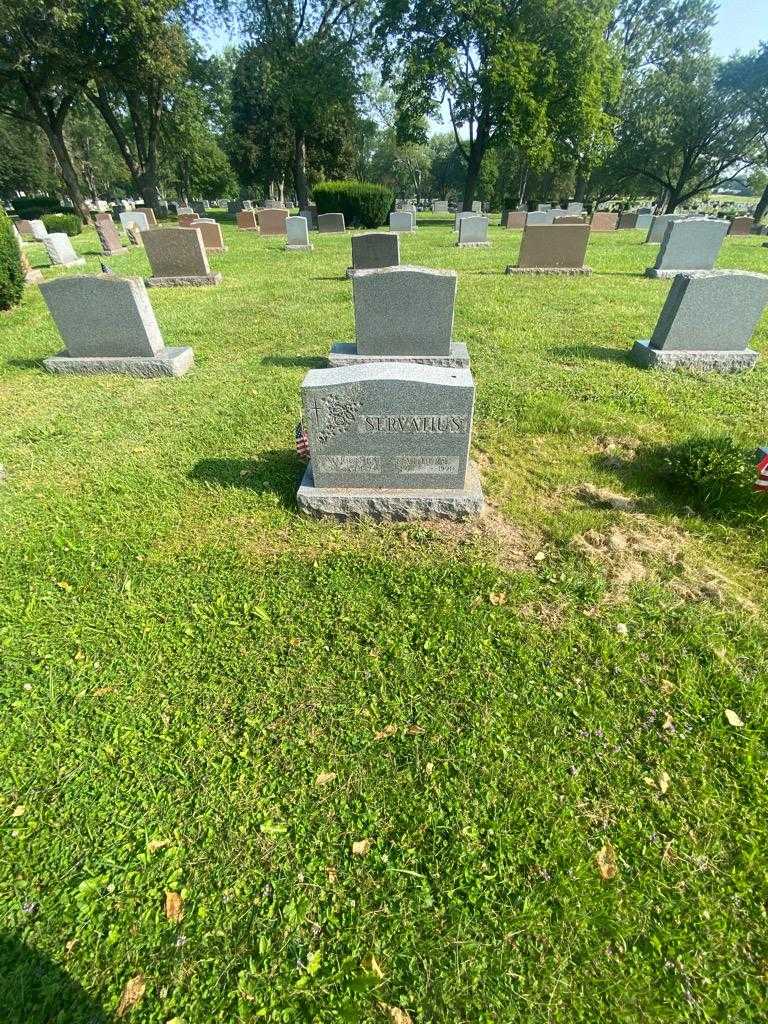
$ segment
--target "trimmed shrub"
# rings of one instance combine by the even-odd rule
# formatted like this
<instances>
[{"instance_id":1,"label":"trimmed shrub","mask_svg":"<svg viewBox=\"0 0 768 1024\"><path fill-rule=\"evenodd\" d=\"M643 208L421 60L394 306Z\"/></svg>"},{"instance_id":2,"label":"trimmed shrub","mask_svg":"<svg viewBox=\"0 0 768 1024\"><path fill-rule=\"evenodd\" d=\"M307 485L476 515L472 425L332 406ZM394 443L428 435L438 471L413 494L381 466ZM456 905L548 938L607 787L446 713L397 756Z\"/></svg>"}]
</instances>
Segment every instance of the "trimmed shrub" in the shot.
<instances>
[{"instance_id":1,"label":"trimmed shrub","mask_svg":"<svg viewBox=\"0 0 768 1024\"><path fill-rule=\"evenodd\" d=\"M78 235L82 232L82 223L79 216L72 214L49 214L42 217L43 223L49 233L58 232L64 232L71 237Z\"/></svg>"},{"instance_id":2,"label":"trimmed shrub","mask_svg":"<svg viewBox=\"0 0 768 1024\"><path fill-rule=\"evenodd\" d=\"M0 208L0 310L9 309L20 301L22 295L24 283L24 274L19 247L14 234L9 217Z\"/></svg>"},{"instance_id":3,"label":"trimmed shrub","mask_svg":"<svg viewBox=\"0 0 768 1024\"><path fill-rule=\"evenodd\" d=\"M355 181L330 181L316 185L313 190L313 196L319 214L330 213L343 213L346 227L357 227L374 228L385 224L393 204L394 194L388 187L377 184Z\"/></svg>"},{"instance_id":4,"label":"trimmed shrub","mask_svg":"<svg viewBox=\"0 0 768 1024\"><path fill-rule=\"evenodd\" d=\"M42 196L40 197L30 197L18 198L13 201L14 210L22 219L39 219L42 215L46 214L63 212L59 199Z\"/></svg>"}]
</instances>

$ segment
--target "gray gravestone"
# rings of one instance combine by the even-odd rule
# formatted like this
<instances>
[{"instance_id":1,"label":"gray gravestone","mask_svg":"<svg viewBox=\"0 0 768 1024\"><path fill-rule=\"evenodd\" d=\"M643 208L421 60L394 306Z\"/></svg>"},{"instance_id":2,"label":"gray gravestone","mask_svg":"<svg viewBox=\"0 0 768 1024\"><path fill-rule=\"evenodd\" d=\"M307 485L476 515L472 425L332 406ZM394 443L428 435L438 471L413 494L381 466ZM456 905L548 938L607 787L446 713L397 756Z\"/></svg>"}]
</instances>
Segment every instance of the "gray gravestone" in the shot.
<instances>
[{"instance_id":1,"label":"gray gravestone","mask_svg":"<svg viewBox=\"0 0 768 1024\"><path fill-rule=\"evenodd\" d=\"M458 232L459 230L460 220L467 218L477 216L477 214L472 211L456 211L454 219L454 231Z\"/></svg>"},{"instance_id":2,"label":"gray gravestone","mask_svg":"<svg viewBox=\"0 0 768 1024\"><path fill-rule=\"evenodd\" d=\"M62 232L56 232L46 236L43 241L52 266L73 266L84 265L86 261L75 252L66 233Z\"/></svg>"},{"instance_id":3,"label":"gray gravestone","mask_svg":"<svg viewBox=\"0 0 768 1024\"><path fill-rule=\"evenodd\" d=\"M757 353L747 346L768 302L768 275L736 270L712 270L703 272L683 273L676 276L650 341L637 341L632 352L634 361L642 366L732 372L750 369L757 359Z\"/></svg>"},{"instance_id":4,"label":"gray gravestone","mask_svg":"<svg viewBox=\"0 0 768 1024\"><path fill-rule=\"evenodd\" d=\"M285 222L287 240L286 245L286 249L292 251L311 251L314 247L309 241L309 230L307 217L301 216L289 216Z\"/></svg>"},{"instance_id":5,"label":"gray gravestone","mask_svg":"<svg viewBox=\"0 0 768 1024\"><path fill-rule=\"evenodd\" d=\"M684 220L674 220L667 227L655 266L646 270L646 275L654 278L672 277L682 271L712 270L728 228L728 222L704 218L689 218Z\"/></svg>"},{"instance_id":6,"label":"gray gravestone","mask_svg":"<svg viewBox=\"0 0 768 1024\"><path fill-rule=\"evenodd\" d=\"M549 212L552 208L550 203L538 203L536 212Z\"/></svg>"},{"instance_id":7,"label":"gray gravestone","mask_svg":"<svg viewBox=\"0 0 768 1024\"><path fill-rule=\"evenodd\" d=\"M307 221L308 230L317 230L318 228L317 220L318 214L316 205L310 204L310 206L299 211L299 216L304 217Z\"/></svg>"},{"instance_id":8,"label":"gray gravestone","mask_svg":"<svg viewBox=\"0 0 768 1024\"><path fill-rule=\"evenodd\" d=\"M335 343L328 360L333 367L371 361L407 361L454 367L466 367L470 362L465 344L451 341L457 278L456 272L409 266L357 271L353 277L353 296L355 315L356 343Z\"/></svg>"},{"instance_id":9,"label":"gray gravestone","mask_svg":"<svg viewBox=\"0 0 768 1024\"><path fill-rule=\"evenodd\" d=\"M449 213L449 206L448 201L434 200L432 204L432 213Z\"/></svg>"},{"instance_id":10,"label":"gray gravestone","mask_svg":"<svg viewBox=\"0 0 768 1024\"><path fill-rule=\"evenodd\" d=\"M150 226L146 214L139 211L131 211L127 212L120 212L119 217L124 229L130 224L136 224L142 232L149 230Z\"/></svg>"},{"instance_id":11,"label":"gray gravestone","mask_svg":"<svg viewBox=\"0 0 768 1024\"><path fill-rule=\"evenodd\" d=\"M319 233L345 233L345 226L344 215L340 213L328 213L318 215L317 219L318 229Z\"/></svg>"},{"instance_id":12,"label":"gray gravestone","mask_svg":"<svg viewBox=\"0 0 768 1024\"><path fill-rule=\"evenodd\" d=\"M526 226L551 225L554 223L554 211L550 210L540 210L527 213Z\"/></svg>"},{"instance_id":13,"label":"gray gravestone","mask_svg":"<svg viewBox=\"0 0 768 1024\"><path fill-rule=\"evenodd\" d=\"M662 243L668 224L675 220L685 219L677 214L662 214L664 215L653 216L645 241L647 243Z\"/></svg>"},{"instance_id":14,"label":"gray gravestone","mask_svg":"<svg viewBox=\"0 0 768 1024\"><path fill-rule=\"evenodd\" d=\"M104 214L102 219L96 220L95 227L101 246L103 256L113 256L122 254L128 251L122 244L120 237L109 214Z\"/></svg>"},{"instance_id":15,"label":"gray gravestone","mask_svg":"<svg viewBox=\"0 0 768 1024\"><path fill-rule=\"evenodd\" d=\"M296 499L304 512L347 518L365 516L382 519L443 518L462 519L482 511L483 497L479 479L469 460L475 387L470 370L389 363L309 371L302 385L303 422L308 435L311 459Z\"/></svg>"},{"instance_id":16,"label":"gray gravestone","mask_svg":"<svg viewBox=\"0 0 768 1024\"><path fill-rule=\"evenodd\" d=\"M351 241L352 257L352 265L347 272L347 276L353 277L357 271L397 266L400 264L400 246L398 234L393 233L371 232L353 236Z\"/></svg>"},{"instance_id":17,"label":"gray gravestone","mask_svg":"<svg viewBox=\"0 0 768 1024\"><path fill-rule=\"evenodd\" d=\"M400 212L392 212L389 216L389 228L391 232L411 232L415 230L415 215L409 211L402 211Z\"/></svg>"},{"instance_id":18,"label":"gray gravestone","mask_svg":"<svg viewBox=\"0 0 768 1024\"><path fill-rule=\"evenodd\" d=\"M617 228L621 230L626 229L632 229L636 228L638 215L635 211L631 211L620 212Z\"/></svg>"},{"instance_id":19,"label":"gray gravestone","mask_svg":"<svg viewBox=\"0 0 768 1024\"><path fill-rule=\"evenodd\" d=\"M29 222L31 234L32 234L34 239L38 241L42 241L48 236L48 232L44 224L41 220L31 220Z\"/></svg>"},{"instance_id":20,"label":"gray gravestone","mask_svg":"<svg viewBox=\"0 0 768 1024\"><path fill-rule=\"evenodd\" d=\"M202 239L198 229L179 227L153 229L142 233L142 239L153 274L144 282L149 286L161 287L218 285L221 281L221 273L211 273Z\"/></svg>"},{"instance_id":21,"label":"gray gravestone","mask_svg":"<svg viewBox=\"0 0 768 1024\"><path fill-rule=\"evenodd\" d=\"M636 219L635 228L637 229L641 229L647 232L650 228L652 223L653 218L652 213L638 212Z\"/></svg>"},{"instance_id":22,"label":"gray gravestone","mask_svg":"<svg viewBox=\"0 0 768 1024\"><path fill-rule=\"evenodd\" d=\"M143 283L139 278L123 278L112 275L83 275L59 278L43 284L40 289L66 347L64 351L43 361L49 372L74 374L121 373L144 377L180 376L193 365L193 353L191 347L166 349Z\"/></svg>"},{"instance_id":23,"label":"gray gravestone","mask_svg":"<svg viewBox=\"0 0 768 1024\"><path fill-rule=\"evenodd\" d=\"M462 218L459 223L459 235L457 245L461 247L489 247L490 243L487 236L489 220L488 216L478 216L480 215L467 218Z\"/></svg>"},{"instance_id":24,"label":"gray gravestone","mask_svg":"<svg viewBox=\"0 0 768 1024\"><path fill-rule=\"evenodd\" d=\"M583 212L583 203L581 202L572 201L567 203L567 214L579 214Z\"/></svg>"}]
</instances>

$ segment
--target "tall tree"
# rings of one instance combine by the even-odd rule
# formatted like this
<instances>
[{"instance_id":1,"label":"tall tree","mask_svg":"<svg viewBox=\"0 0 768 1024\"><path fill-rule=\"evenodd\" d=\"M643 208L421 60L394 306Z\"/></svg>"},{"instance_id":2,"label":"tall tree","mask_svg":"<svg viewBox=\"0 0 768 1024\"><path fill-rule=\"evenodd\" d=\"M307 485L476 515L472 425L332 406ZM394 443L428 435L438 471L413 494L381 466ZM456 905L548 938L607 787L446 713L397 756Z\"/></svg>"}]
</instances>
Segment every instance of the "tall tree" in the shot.
<instances>
[{"instance_id":1,"label":"tall tree","mask_svg":"<svg viewBox=\"0 0 768 1024\"><path fill-rule=\"evenodd\" d=\"M467 168L462 207L471 209L485 152L502 140L527 153L531 160L543 165L554 158L557 134L578 138L582 147L601 143L610 133L610 119L603 114L603 92L614 57L604 34L613 9L606 0L383 0L376 36L382 52L385 78L397 81L401 136L414 138L416 123L447 100L457 145ZM573 53L578 52L578 74L573 81Z\"/></svg>"},{"instance_id":2,"label":"tall tree","mask_svg":"<svg viewBox=\"0 0 768 1024\"><path fill-rule=\"evenodd\" d=\"M61 183L55 171L52 155L43 132L36 125L0 115L0 196L11 200L17 192L51 192L60 190Z\"/></svg>"},{"instance_id":3,"label":"tall tree","mask_svg":"<svg viewBox=\"0 0 768 1024\"><path fill-rule=\"evenodd\" d=\"M718 0L616 0L612 16L606 28L606 36L616 48L620 56L624 70L631 76L650 68L663 69L670 60L675 61L684 55L707 53L710 45L710 29L715 24Z\"/></svg>"},{"instance_id":4,"label":"tall tree","mask_svg":"<svg viewBox=\"0 0 768 1024\"><path fill-rule=\"evenodd\" d=\"M250 165L252 173L291 176L299 205L307 205L309 197L308 167L312 160L309 150L327 136L328 123L337 123L342 113L349 119L356 117L356 102L361 88L355 61L365 22L366 0L304 0L300 5L273 0L243 0L238 9L243 30L250 41L242 53L234 75L233 102L233 123L246 142L239 163Z\"/></svg>"},{"instance_id":5,"label":"tall tree","mask_svg":"<svg viewBox=\"0 0 768 1024\"><path fill-rule=\"evenodd\" d=\"M762 161L768 164L768 43L763 42L758 49L744 56L737 55L727 62L723 69L722 77L725 87L734 89L737 96L744 105L747 116L754 128L757 140L762 152ZM755 211L755 220L760 222L768 209L768 182L764 187Z\"/></svg>"}]
</instances>

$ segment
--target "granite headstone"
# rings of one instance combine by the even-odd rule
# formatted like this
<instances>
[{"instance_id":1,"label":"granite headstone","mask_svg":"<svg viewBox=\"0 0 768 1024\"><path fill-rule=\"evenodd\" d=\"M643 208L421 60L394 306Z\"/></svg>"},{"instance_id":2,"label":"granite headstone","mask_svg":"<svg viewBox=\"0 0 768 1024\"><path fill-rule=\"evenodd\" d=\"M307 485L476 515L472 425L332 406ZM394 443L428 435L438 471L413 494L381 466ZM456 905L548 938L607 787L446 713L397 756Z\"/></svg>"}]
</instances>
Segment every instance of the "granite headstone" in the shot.
<instances>
[{"instance_id":1,"label":"granite headstone","mask_svg":"<svg viewBox=\"0 0 768 1024\"><path fill-rule=\"evenodd\" d=\"M145 280L147 285L157 287L197 286L218 285L221 281L221 274L211 272L200 232L196 229L175 227L153 229L141 234L153 274Z\"/></svg>"},{"instance_id":2,"label":"granite headstone","mask_svg":"<svg viewBox=\"0 0 768 1024\"><path fill-rule=\"evenodd\" d=\"M668 224L654 267L646 269L646 276L659 278L673 277L681 271L712 270L724 238L728 230L728 222L703 218L688 218L683 220L674 220Z\"/></svg>"}]
</instances>

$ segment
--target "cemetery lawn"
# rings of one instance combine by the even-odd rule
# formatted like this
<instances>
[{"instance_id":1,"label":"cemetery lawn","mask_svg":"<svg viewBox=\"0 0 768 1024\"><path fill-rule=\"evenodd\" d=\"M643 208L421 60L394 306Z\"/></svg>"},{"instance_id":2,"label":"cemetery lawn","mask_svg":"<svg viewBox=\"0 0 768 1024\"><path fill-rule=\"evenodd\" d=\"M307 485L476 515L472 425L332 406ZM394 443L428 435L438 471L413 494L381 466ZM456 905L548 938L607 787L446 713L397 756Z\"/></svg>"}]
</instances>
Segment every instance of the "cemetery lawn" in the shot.
<instances>
[{"instance_id":1,"label":"cemetery lawn","mask_svg":"<svg viewBox=\"0 0 768 1024\"><path fill-rule=\"evenodd\" d=\"M670 284L641 276L657 252L634 230L592 236L589 279L503 276L517 254L521 233L492 228L489 250L458 250L447 219L421 217L417 236L402 236L403 262L459 269L455 338L468 343L478 389L473 449L490 506L477 525L344 525L300 519L293 500L302 469L292 450L302 376L353 330L348 237L314 236L313 254L285 253L281 240L223 228L229 252L209 259L225 278L220 288L152 289L150 296L167 345L193 345L197 367L180 381L47 376L39 361L62 347L37 288L27 288L21 307L0 316L0 845L0 1020L14 1024L130 1020L131 1024L338 1021L437 1024L763 1021L768 1013L766 673L768 549L764 519L696 514L652 476L641 456L646 445L726 433L749 449L768 441L768 316L754 340L763 357L752 374L724 378L646 372L627 361L634 339L649 338ZM751 236L726 239L718 266L768 271L768 249ZM147 275L144 252L109 260L118 271ZM73 242L98 271L97 235L88 230ZM42 246L28 246L32 265L43 265Z\"/></svg>"}]
</instances>

